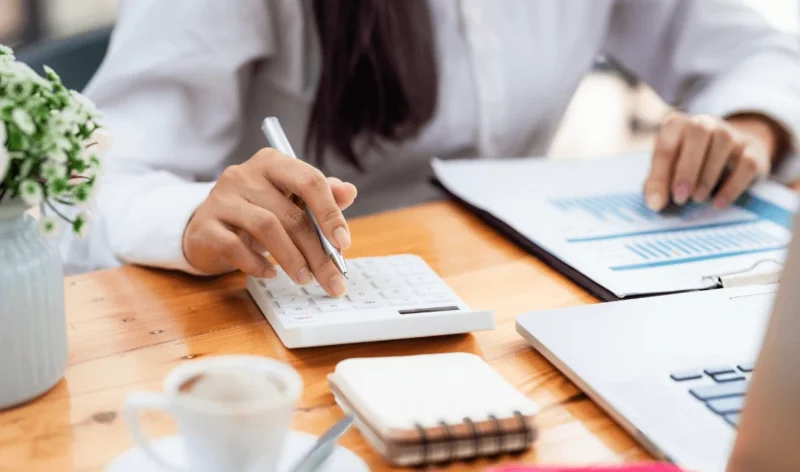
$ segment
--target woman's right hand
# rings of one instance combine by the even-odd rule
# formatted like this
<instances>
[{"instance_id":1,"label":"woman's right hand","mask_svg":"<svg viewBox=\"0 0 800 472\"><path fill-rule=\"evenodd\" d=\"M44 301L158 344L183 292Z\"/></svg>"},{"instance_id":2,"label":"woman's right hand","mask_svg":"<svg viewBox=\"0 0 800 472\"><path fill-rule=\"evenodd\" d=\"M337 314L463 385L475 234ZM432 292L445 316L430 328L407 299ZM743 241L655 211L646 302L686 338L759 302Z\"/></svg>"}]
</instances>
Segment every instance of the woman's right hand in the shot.
<instances>
[{"instance_id":1,"label":"woman's right hand","mask_svg":"<svg viewBox=\"0 0 800 472\"><path fill-rule=\"evenodd\" d=\"M334 178L327 178L316 168L300 160L292 158L272 149L263 149L244 164L227 167L205 201L198 207L186 228L183 238L183 251L188 262L196 269L207 274L220 274L235 267L251 276L273 278L278 272L262 254L266 249L291 279L302 285L309 283L315 278L331 296L343 296L346 292L345 280L323 250L316 232L303 210L292 202L289 195L297 195L302 199L314 215L324 234L332 244L343 251L350 246L351 236L342 211L353 203L357 192L354 186Z\"/></svg>"}]
</instances>

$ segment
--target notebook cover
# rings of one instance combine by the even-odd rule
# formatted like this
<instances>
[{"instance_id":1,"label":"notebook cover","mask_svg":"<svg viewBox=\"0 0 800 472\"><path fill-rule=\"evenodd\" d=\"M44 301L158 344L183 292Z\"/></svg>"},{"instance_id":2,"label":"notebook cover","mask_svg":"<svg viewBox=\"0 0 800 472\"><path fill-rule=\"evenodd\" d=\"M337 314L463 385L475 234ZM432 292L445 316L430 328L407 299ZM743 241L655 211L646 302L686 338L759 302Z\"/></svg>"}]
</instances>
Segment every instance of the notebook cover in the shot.
<instances>
[{"instance_id":1,"label":"notebook cover","mask_svg":"<svg viewBox=\"0 0 800 472\"><path fill-rule=\"evenodd\" d=\"M566 277L596 298L605 301L619 301L621 298L578 270L567 264L520 233L500 219L488 212L472 205L451 192L435 177L431 179L433 184L442 190L455 201L482 220L489 226L509 239L522 249L531 254ZM626 297L627 298L637 298L645 295Z\"/></svg>"}]
</instances>

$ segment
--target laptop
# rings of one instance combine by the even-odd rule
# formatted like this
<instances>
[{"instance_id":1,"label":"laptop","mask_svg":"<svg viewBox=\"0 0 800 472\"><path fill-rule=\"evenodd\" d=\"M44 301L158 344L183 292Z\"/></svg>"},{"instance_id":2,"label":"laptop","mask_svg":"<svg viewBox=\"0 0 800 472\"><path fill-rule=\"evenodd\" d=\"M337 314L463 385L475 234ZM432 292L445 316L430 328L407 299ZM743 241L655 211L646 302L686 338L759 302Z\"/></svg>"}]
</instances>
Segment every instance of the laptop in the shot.
<instances>
[{"instance_id":1,"label":"laptop","mask_svg":"<svg viewBox=\"0 0 800 472\"><path fill-rule=\"evenodd\" d=\"M517 331L654 455L688 470L706 472L800 472L800 237L795 237L790 245L780 284L687 293L522 314L517 319Z\"/></svg>"}]
</instances>

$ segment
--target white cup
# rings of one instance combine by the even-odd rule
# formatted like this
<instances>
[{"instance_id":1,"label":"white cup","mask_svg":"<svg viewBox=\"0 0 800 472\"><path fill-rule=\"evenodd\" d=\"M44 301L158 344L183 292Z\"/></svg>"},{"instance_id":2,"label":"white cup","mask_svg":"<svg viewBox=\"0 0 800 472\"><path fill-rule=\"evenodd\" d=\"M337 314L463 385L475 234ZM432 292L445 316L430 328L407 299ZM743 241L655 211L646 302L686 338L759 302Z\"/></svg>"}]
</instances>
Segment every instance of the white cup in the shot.
<instances>
[{"instance_id":1,"label":"white cup","mask_svg":"<svg viewBox=\"0 0 800 472\"><path fill-rule=\"evenodd\" d=\"M302 380L296 371L287 365L267 358L252 356L220 356L194 361L181 365L169 373L164 382L164 393L133 392L126 399L124 412L131 434L143 453L164 470L171 472L216 472L246 471L274 472L287 434L290 429L294 410L302 389ZM139 422L140 410L161 410L173 416L184 439L188 469L179 468L174 461L158 455L141 429Z\"/></svg>"}]
</instances>

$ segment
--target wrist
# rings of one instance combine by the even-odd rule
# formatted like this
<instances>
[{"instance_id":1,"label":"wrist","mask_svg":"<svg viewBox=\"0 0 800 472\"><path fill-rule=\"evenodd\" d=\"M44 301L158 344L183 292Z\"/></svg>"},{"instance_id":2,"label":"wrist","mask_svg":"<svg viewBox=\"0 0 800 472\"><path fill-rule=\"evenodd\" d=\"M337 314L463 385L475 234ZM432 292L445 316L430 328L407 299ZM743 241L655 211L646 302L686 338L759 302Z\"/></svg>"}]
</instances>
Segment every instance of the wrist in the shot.
<instances>
[{"instance_id":1,"label":"wrist","mask_svg":"<svg viewBox=\"0 0 800 472\"><path fill-rule=\"evenodd\" d=\"M758 142L769 156L772 163L774 163L785 153L788 136L785 130L774 121L764 115L756 114L739 114L727 118L726 121L739 131L747 135Z\"/></svg>"}]
</instances>

